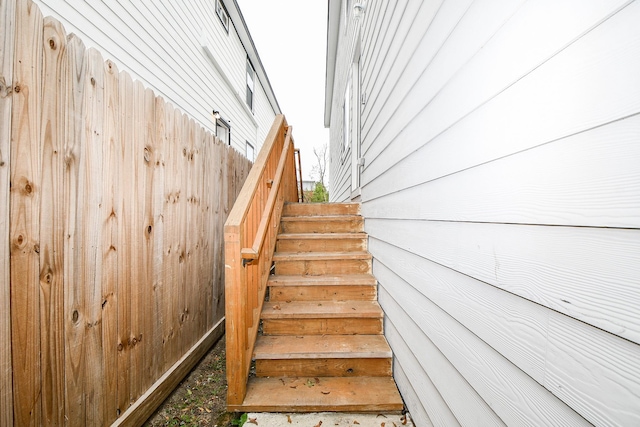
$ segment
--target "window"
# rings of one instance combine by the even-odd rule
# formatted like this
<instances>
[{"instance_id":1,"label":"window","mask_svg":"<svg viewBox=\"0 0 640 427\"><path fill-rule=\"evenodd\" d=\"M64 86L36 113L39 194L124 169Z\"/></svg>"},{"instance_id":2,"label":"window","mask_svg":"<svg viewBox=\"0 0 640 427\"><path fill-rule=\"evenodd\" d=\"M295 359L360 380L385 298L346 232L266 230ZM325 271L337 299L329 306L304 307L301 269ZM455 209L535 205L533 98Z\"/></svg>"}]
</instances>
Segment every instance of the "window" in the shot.
<instances>
[{"instance_id":1,"label":"window","mask_svg":"<svg viewBox=\"0 0 640 427\"><path fill-rule=\"evenodd\" d=\"M351 133L351 122L350 99L351 95L350 90L351 83L350 80L347 84L345 91L343 107L343 150L346 151L350 145Z\"/></svg>"},{"instance_id":2,"label":"window","mask_svg":"<svg viewBox=\"0 0 640 427\"><path fill-rule=\"evenodd\" d=\"M255 82L255 72L248 58L247 57L246 70L246 104L253 113L254 89L255 85L254 80Z\"/></svg>"},{"instance_id":3,"label":"window","mask_svg":"<svg viewBox=\"0 0 640 427\"><path fill-rule=\"evenodd\" d=\"M231 145L231 141L230 134L231 131L229 123L225 119L219 118L221 119L216 119L216 134L217 138L228 145Z\"/></svg>"},{"instance_id":4,"label":"window","mask_svg":"<svg viewBox=\"0 0 640 427\"><path fill-rule=\"evenodd\" d=\"M253 162L255 159L255 155L254 146L250 143L247 140L246 143L246 158Z\"/></svg>"},{"instance_id":5,"label":"window","mask_svg":"<svg viewBox=\"0 0 640 427\"><path fill-rule=\"evenodd\" d=\"M222 0L215 0L215 7L216 13L218 16L221 22L227 33L229 32L229 16L227 12L222 3Z\"/></svg>"}]
</instances>

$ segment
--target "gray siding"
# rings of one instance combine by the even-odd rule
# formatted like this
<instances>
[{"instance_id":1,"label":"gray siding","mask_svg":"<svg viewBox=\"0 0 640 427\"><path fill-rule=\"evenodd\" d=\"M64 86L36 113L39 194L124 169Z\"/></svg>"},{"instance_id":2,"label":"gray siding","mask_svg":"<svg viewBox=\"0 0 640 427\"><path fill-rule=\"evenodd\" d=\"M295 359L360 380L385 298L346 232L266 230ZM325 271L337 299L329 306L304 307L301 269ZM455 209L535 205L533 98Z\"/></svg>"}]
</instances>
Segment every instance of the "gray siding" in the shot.
<instances>
[{"instance_id":1,"label":"gray siding","mask_svg":"<svg viewBox=\"0 0 640 427\"><path fill-rule=\"evenodd\" d=\"M362 108L361 129L365 164L362 174L362 210L386 316L385 333L395 353L394 374L408 407L422 425L640 425L640 144L640 1L418 1L400 0L393 5L385 1L369 1L360 28L362 48L362 86L367 98ZM339 37L331 115L332 162L339 150L343 86L355 29ZM335 200L347 200L351 192L350 169L338 163L330 168Z\"/></svg>"},{"instance_id":2,"label":"gray siding","mask_svg":"<svg viewBox=\"0 0 640 427\"><path fill-rule=\"evenodd\" d=\"M243 154L247 140L258 150L264 141L257 136L266 135L276 113L276 108L270 104L258 79L255 85L256 99L253 115L245 103L246 51L231 20L228 35L215 14L215 0L191 0L187 2L155 1L71 1L35 0L44 14L53 16L64 24L68 34L73 32L79 35L87 46L97 48L105 59L112 59L120 69L129 71L135 79L139 79L167 100L202 124L206 128L215 133L215 124L211 114L214 109L220 111L224 119L231 121L232 130L231 137L233 146ZM218 65L206 54L203 44L208 44ZM267 121L266 130L260 129Z\"/></svg>"}]
</instances>

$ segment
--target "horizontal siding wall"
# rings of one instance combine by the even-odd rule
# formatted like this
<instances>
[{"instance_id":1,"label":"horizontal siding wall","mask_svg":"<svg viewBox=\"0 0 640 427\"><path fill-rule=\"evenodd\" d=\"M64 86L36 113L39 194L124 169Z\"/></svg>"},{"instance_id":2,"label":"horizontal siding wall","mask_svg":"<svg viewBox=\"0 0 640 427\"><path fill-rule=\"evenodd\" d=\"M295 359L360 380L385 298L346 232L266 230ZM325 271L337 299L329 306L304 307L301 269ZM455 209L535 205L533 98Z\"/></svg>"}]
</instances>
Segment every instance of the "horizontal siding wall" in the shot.
<instances>
[{"instance_id":1,"label":"horizontal siding wall","mask_svg":"<svg viewBox=\"0 0 640 427\"><path fill-rule=\"evenodd\" d=\"M91 2L35 0L45 15L50 15L61 21L69 32L75 33L83 39L88 47L94 47L130 73L211 131L215 132L215 124L211 114L214 109L220 111L223 118L231 122L232 130L231 134L232 146L241 152L245 153L245 142L249 140L258 150L264 141L256 139L258 134L266 134L275 116L275 112L266 97L257 96L253 115L244 102L246 87L246 52L230 20L228 34L224 29L215 12L215 0L194 0L184 4L180 2L156 2L152 3L123 1ZM269 116L267 128L258 132L258 116ZM215 66L202 47L203 42L208 44L219 67Z\"/></svg>"},{"instance_id":2,"label":"horizontal siding wall","mask_svg":"<svg viewBox=\"0 0 640 427\"><path fill-rule=\"evenodd\" d=\"M395 353L394 374L410 411L422 425L639 425L640 421L640 121L640 1L612 1L433 1L368 2L361 24L362 45L361 82L366 101L362 107L361 126L364 167L362 174L362 207L385 317L385 333ZM332 116L332 162L336 161L342 129L342 98L352 42L347 39L338 49ZM339 163L330 168L335 200L348 200L351 171ZM356 33L340 34L341 40Z\"/></svg>"}]
</instances>

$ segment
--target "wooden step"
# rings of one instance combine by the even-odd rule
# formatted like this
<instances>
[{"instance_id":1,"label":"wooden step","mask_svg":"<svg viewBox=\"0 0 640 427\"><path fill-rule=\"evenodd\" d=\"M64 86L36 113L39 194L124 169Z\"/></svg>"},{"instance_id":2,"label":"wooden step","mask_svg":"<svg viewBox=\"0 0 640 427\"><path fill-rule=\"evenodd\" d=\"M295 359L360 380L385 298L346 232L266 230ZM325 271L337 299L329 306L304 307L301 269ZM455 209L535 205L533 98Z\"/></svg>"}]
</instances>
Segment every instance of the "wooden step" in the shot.
<instances>
[{"instance_id":1,"label":"wooden step","mask_svg":"<svg viewBox=\"0 0 640 427\"><path fill-rule=\"evenodd\" d=\"M383 313L378 303L374 301L333 301L275 302L264 303L262 314L263 324L263 334L268 335L344 335L362 334L364 335L383 334Z\"/></svg>"},{"instance_id":2,"label":"wooden step","mask_svg":"<svg viewBox=\"0 0 640 427\"><path fill-rule=\"evenodd\" d=\"M392 356L391 350L384 336L380 335L335 335L333 336L258 336L254 350L254 356L255 360L264 359L277 359L281 360L288 359L337 358L388 358Z\"/></svg>"},{"instance_id":3,"label":"wooden step","mask_svg":"<svg viewBox=\"0 0 640 427\"><path fill-rule=\"evenodd\" d=\"M306 203L302 204L298 203L285 203L283 211L283 216L306 216L315 215L319 216L326 215L360 215L360 203Z\"/></svg>"},{"instance_id":4,"label":"wooden step","mask_svg":"<svg viewBox=\"0 0 640 427\"><path fill-rule=\"evenodd\" d=\"M367 235L364 233L280 233L277 238L276 252L308 252L317 251L321 252L336 251L344 252L349 251L363 251L367 250Z\"/></svg>"},{"instance_id":5,"label":"wooden step","mask_svg":"<svg viewBox=\"0 0 640 427\"><path fill-rule=\"evenodd\" d=\"M377 282L374 276L367 274L356 274L352 275L325 275L317 276L299 275L289 276L271 275L268 283L270 301L310 301L373 300L377 300Z\"/></svg>"},{"instance_id":6,"label":"wooden step","mask_svg":"<svg viewBox=\"0 0 640 427\"><path fill-rule=\"evenodd\" d=\"M275 274L280 275L301 275L346 274L371 273L371 263L372 257L368 252L360 251L354 252L320 252L298 253L275 253L273 259L275 266Z\"/></svg>"},{"instance_id":7,"label":"wooden step","mask_svg":"<svg viewBox=\"0 0 640 427\"><path fill-rule=\"evenodd\" d=\"M403 410L403 403L392 377L300 377L298 378L251 378L248 385L247 393L244 403L236 407L228 407L232 411L255 412L322 412L326 411L349 412L378 412L387 411L394 412Z\"/></svg>"},{"instance_id":8,"label":"wooden step","mask_svg":"<svg viewBox=\"0 0 640 427\"><path fill-rule=\"evenodd\" d=\"M355 215L344 215L340 216L328 215L323 216L307 216L281 217L281 231L284 233L358 233L364 231L364 221L363 217Z\"/></svg>"},{"instance_id":9,"label":"wooden step","mask_svg":"<svg viewBox=\"0 0 640 427\"><path fill-rule=\"evenodd\" d=\"M343 377L366 376L386 376L390 377L392 374L392 358L318 358L316 359L288 359L284 364L282 360L261 359L256 361L256 375L259 377L301 377L307 376L312 377Z\"/></svg>"}]
</instances>

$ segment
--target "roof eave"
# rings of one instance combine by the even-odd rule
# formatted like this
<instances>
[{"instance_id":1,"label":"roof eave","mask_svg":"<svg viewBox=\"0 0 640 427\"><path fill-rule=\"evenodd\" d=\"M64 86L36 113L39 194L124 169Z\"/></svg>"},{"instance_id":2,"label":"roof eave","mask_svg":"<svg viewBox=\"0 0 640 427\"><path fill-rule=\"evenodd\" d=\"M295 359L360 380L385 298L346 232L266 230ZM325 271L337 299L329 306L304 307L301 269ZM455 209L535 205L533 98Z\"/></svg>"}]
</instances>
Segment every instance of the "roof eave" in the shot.
<instances>
[{"instance_id":1,"label":"roof eave","mask_svg":"<svg viewBox=\"0 0 640 427\"><path fill-rule=\"evenodd\" d=\"M330 127L331 117L333 90L337 52L339 31L340 9L341 0L328 0L327 31L326 73L325 84L325 98L324 121L325 127Z\"/></svg>"}]
</instances>

